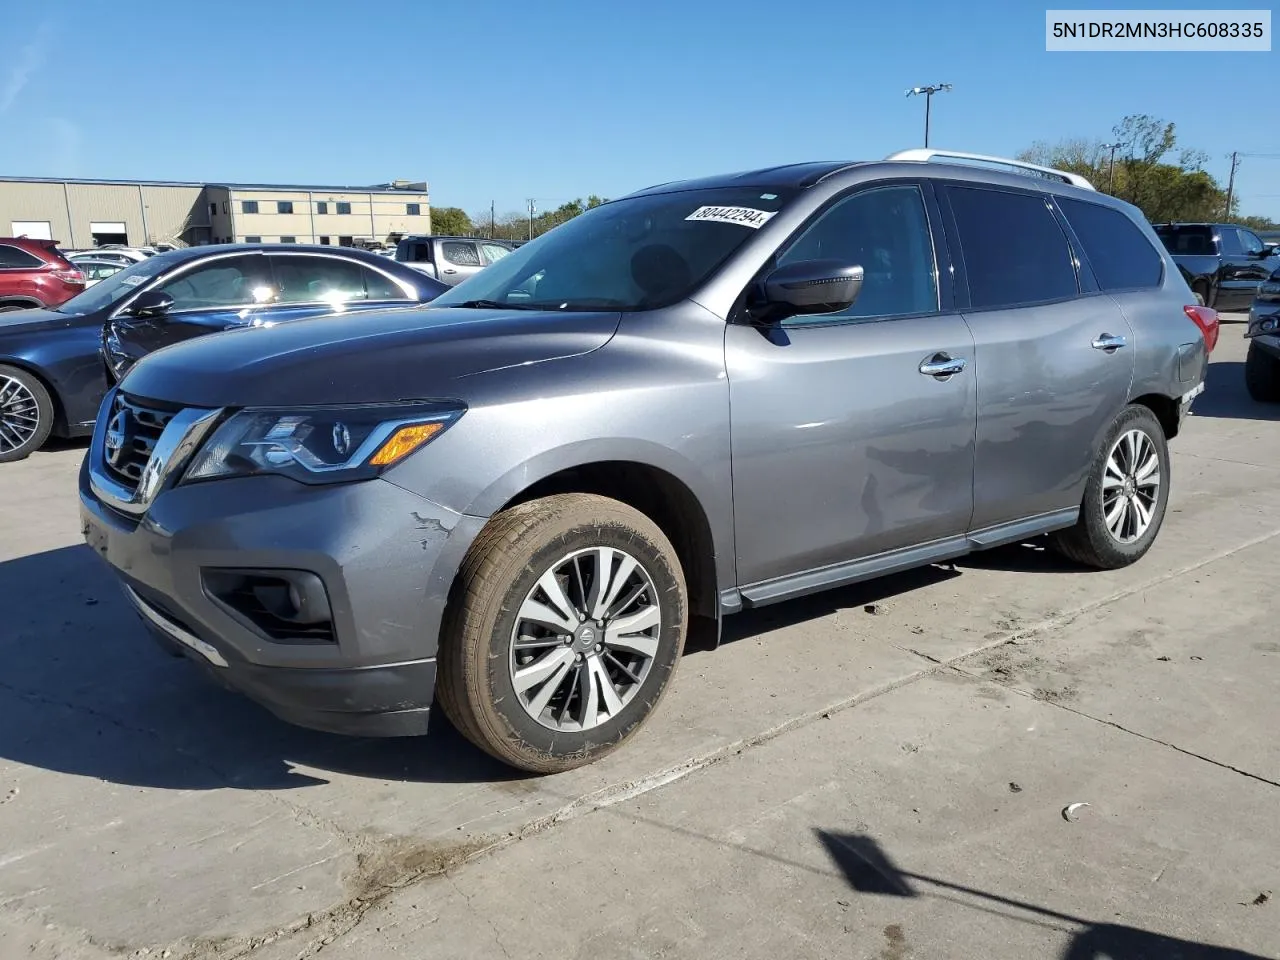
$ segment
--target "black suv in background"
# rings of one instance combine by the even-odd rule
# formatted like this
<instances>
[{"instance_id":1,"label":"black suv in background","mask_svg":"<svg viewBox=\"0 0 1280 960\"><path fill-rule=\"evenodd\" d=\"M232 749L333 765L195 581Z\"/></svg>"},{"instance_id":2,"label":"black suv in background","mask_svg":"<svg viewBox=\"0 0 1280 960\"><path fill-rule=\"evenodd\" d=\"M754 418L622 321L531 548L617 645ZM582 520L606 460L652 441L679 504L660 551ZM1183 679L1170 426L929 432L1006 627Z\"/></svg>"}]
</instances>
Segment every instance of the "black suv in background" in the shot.
<instances>
[{"instance_id":1,"label":"black suv in background","mask_svg":"<svg viewBox=\"0 0 1280 960\"><path fill-rule=\"evenodd\" d=\"M1239 225L1214 223L1166 223L1154 225L1154 229L1180 269L1185 279L1202 304L1220 311L1247 311L1260 286L1280 264L1280 255L1253 232Z\"/></svg>"}]
</instances>

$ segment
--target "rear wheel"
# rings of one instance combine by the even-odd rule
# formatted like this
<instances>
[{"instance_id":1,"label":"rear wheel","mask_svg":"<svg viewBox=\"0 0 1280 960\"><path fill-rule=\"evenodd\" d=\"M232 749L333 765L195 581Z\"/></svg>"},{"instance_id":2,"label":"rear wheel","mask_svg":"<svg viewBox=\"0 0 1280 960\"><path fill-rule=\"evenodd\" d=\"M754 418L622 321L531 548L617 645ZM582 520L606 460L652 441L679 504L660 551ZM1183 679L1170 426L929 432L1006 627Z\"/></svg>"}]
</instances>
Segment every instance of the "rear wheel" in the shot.
<instances>
[{"instance_id":1,"label":"rear wheel","mask_svg":"<svg viewBox=\"0 0 1280 960\"><path fill-rule=\"evenodd\" d=\"M1280 360L1269 354L1251 343L1248 349L1245 366L1245 381L1248 392L1253 399L1260 402L1280 402Z\"/></svg>"},{"instance_id":2,"label":"rear wheel","mask_svg":"<svg viewBox=\"0 0 1280 960\"><path fill-rule=\"evenodd\" d=\"M445 618L439 651L438 700L450 720L477 746L514 767L537 773L559 772L589 763L615 749L644 723L659 702L682 651L687 625L686 586L676 552L660 529L644 515L623 503L595 495L563 494L519 505L494 517L467 554Z\"/></svg>"},{"instance_id":3,"label":"rear wheel","mask_svg":"<svg viewBox=\"0 0 1280 960\"><path fill-rule=\"evenodd\" d=\"M1145 406L1133 405L1126 408L1113 423L1098 450L1086 488L1077 523L1069 529L1052 534L1049 541L1056 550L1076 562L1100 569L1114 569L1134 563L1148 551L1159 531L1167 507L1170 464L1166 436L1156 416Z\"/></svg>"},{"instance_id":4,"label":"rear wheel","mask_svg":"<svg viewBox=\"0 0 1280 960\"><path fill-rule=\"evenodd\" d=\"M1206 306L1208 302L1208 295L1209 291L1207 285L1203 283L1197 283L1193 288L1193 292L1199 306Z\"/></svg>"},{"instance_id":5,"label":"rear wheel","mask_svg":"<svg viewBox=\"0 0 1280 960\"><path fill-rule=\"evenodd\" d=\"M53 425L54 409L48 392L41 381L28 371L0 364L0 463L22 460L40 447L48 437Z\"/></svg>"}]
</instances>

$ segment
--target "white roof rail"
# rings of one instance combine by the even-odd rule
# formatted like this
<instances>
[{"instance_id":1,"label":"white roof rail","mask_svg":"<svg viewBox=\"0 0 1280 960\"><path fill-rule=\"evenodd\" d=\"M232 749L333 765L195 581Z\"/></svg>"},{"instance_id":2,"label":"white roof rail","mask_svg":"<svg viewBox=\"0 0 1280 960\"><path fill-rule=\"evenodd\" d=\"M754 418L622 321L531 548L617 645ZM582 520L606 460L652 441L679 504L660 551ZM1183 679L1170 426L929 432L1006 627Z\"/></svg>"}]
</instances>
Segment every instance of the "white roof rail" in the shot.
<instances>
[{"instance_id":1,"label":"white roof rail","mask_svg":"<svg viewBox=\"0 0 1280 960\"><path fill-rule=\"evenodd\" d=\"M928 148L916 148L896 152L885 159L889 161L927 162L935 158L975 161L1034 171L1042 177L1056 179L1084 189L1096 190L1089 180L1080 175L1019 160L963 152L939 150Z\"/></svg>"}]
</instances>

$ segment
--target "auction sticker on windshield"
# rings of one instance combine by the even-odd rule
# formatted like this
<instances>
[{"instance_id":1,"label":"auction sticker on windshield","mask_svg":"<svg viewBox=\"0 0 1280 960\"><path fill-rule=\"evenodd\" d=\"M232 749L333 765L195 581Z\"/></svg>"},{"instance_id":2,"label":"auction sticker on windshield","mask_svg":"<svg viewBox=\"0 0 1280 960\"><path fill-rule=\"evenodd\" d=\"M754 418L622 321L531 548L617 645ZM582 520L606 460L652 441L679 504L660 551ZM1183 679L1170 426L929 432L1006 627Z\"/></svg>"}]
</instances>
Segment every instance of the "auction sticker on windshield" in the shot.
<instances>
[{"instance_id":1,"label":"auction sticker on windshield","mask_svg":"<svg viewBox=\"0 0 1280 960\"><path fill-rule=\"evenodd\" d=\"M120 282L123 284L131 286L137 286L147 281L150 277L139 275L133 275L131 276L122 278Z\"/></svg>"},{"instance_id":2,"label":"auction sticker on windshield","mask_svg":"<svg viewBox=\"0 0 1280 960\"><path fill-rule=\"evenodd\" d=\"M754 229L758 229L774 216L775 212L764 211L746 207L728 206L702 206L686 217L686 221L706 221L738 224Z\"/></svg>"}]
</instances>

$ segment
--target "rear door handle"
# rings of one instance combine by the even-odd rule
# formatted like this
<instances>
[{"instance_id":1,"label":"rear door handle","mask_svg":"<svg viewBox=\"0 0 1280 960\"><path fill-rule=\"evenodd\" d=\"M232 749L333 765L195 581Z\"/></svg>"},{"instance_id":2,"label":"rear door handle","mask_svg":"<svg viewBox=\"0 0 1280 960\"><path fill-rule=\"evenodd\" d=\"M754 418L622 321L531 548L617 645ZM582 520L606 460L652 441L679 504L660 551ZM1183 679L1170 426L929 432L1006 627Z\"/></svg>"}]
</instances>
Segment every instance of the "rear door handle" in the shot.
<instances>
[{"instance_id":1,"label":"rear door handle","mask_svg":"<svg viewBox=\"0 0 1280 960\"><path fill-rule=\"evenodd\" d=\"M1126 346L1127 342L1125 336L1112 335L1104 332L1092 341L1091 346L1095 349L1110 351Z\"/></svg>"},{"instance_id":2,"label":"rear door handle","mask_svg":"<svg viewBox=\"0 0 1280 960\"><path fill-rule=\"evenodd\" d=\"M918 369L921 374L945 379L964 370L967 362L964 358L953 358L944 352L938 352L931 357L921 362Z\"/></svg>"}]
</instances>

